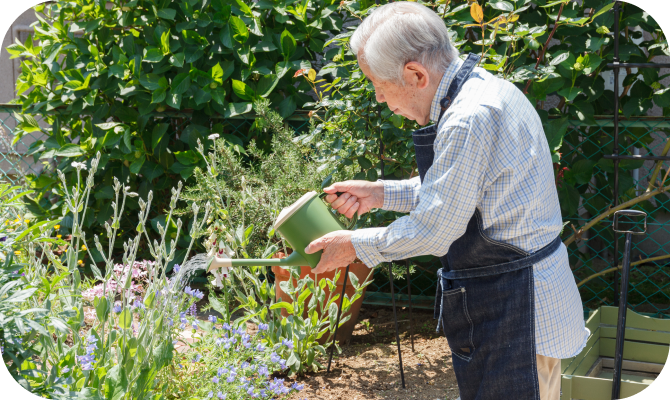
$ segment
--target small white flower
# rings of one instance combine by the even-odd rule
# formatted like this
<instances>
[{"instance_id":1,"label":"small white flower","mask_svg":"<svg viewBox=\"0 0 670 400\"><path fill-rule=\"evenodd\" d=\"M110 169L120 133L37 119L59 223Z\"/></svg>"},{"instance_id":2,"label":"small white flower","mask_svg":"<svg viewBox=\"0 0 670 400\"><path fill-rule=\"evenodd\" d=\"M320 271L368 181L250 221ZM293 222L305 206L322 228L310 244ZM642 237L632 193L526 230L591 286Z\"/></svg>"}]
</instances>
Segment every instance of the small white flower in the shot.
<instances>
[{"instance_id":1,"label":"small white flower","mask_svg":"<svg viewBox=\"0 0 670 400\"><path fill-rule=\"evenodd\" d=\"M82 170L80 169L86 170L87 168L85 163L77 162L72 162L71 166L78 169L78 170Z\"/></svg>"},{"instance_id":2,"label":"small white flower","mask_svg":"<svg viewBox=\"0 0 670 400\"><path fill-rule=\"evenodd\" d=\"M208 139L213 140L217 139L218 137L219 139L219 134L215 133L216 134L212 134L208 136Z\"/></svg>"}]
</instances>

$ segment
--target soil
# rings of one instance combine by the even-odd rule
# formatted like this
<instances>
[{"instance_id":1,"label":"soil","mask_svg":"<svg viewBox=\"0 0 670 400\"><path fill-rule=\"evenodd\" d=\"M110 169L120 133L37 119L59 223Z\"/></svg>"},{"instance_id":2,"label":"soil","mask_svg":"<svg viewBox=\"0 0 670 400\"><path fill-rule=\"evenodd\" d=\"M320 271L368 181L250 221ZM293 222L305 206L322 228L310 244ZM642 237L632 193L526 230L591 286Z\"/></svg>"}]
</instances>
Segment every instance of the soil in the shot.
<instances>
[{"instance_id":1,"label":"soil","mask_svg":"<svg viewBox=\"0 0 670 400\"><path fill-rule=\"evenodd\" d=\"M406 320L399 324L400 338L406 388L402 388L392 310L391 308L373 308L367 307L361 309L361 313L350 344L342 347L342 354L334 356L330 375L325 370L294 379L306 387L300 392L293 395L290 399L333 400L382 399L451 400L457 399L459 395L451 360L451 353L444 335L434 333L437 321L432 319L432 311L413 310L414 350L412 348L409 332L408 309L398 309L398 321ZM327 367L327 359L318 360ZM364 326L369 322L369 330Z\"/></svg>"}]
</instances>

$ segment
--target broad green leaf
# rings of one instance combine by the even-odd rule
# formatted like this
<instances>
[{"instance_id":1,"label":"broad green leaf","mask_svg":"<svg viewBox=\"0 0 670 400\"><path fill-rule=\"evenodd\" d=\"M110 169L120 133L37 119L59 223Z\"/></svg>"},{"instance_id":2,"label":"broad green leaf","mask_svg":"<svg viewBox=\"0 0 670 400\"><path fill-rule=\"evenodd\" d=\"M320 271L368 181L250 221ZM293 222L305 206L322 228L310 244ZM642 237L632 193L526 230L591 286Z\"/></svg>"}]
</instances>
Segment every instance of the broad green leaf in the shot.
<instances>
[{"instance_id":1,"label":"broad green leaf","mask_svg":"<svg viewBox=\"0 0 670 400\"><path fill-rule=\"evenodd\" d=\"M279 81L279 77L275 75L266 75L259 80L257 86L257 94L262 97L267 97L272 91L276 86Z\"/></svg>"},{"instance_id":2,"label":"broad green leaf","mask_svg":"<svg viewBox=\"0 0 670 400\"><path fill-rule=\"evenodd\" d=\"M143 61L146 62L152 63L156 63L162 60L164 56L162 50L156 47L149 47L144 49L144 56Z\"/></svg>"},{"instance_id":3,"label":"broad green leaf","mask_svg":"<svg viewBox=\"0 0 670 400\"><path fill-rule=\"evenodd\" d=\"M166 103L167 105L176 109L180 109L182 99L182 95L181 94L173 93L170 91L166 96Z\"/></svg>"},{"instance_id":4,"label":"broad green leaf","mask_svg":"<svg viewBox=\"0 0 670 400\"><path fill-rule=\"evenodd\" d=\"M565 61L570 57L570 52L566 51L567 52L563 52L553 56L555 57L551 60L550 65L554 66L560 64Z\"/></svg>"},{"instance_id":5,"label":"broad green leaf","mask_svg":"<svg viewBox=\"0 0 670 400\"><path fill-rule=\"evenodd\" d=\"M233 90L237 96L244 100L251 101L256 97L256 93L247 85L244 82L232 79L232 84Z\"/></svg>"},{"instance_id":6,"label":"broad green leaf","mask_svg":"<svg viewBox=\"0 0 670 400\"><path fill-rule=\"evenodd\" d=\"M144 75L140 76L139 80L141 85L150 90L156 90L162 87L167 87L167 80L163 77L156 74L151 73Z\"/></svg>"},{"instance_id":7,"label":"broad green leaf","mask_svg":"<svg viewBox=\"0 0 670 400\"><path fill-rule=\"evenodd\" d=\"M289 315L293 315L294 313L294 308L292 304L285 302L278 302L269 307L271 310L276 309L282 308L286 310Z\"/></svg>"},{"instance_id":8,"label":"broad green leaf","mask_svg":"<svg viewBox=\"0 0 670 400\"><path fill-rule=\"evenodd\" d=\"M175 53L171 55L169 60L170 64L179 68L180 68L184 65L185 56L183 52L179 52L181 53Z\"/></svg>"},{"instance_id":9,"label":"broad green leaf","mask_svg":"<svg viewBox=\"0 0 670 400\"><path fill-rule=\"evenodd\" d=\"M293 36L289 31L285 29L282 33L280 39L281 47L281 51L286 61L295 53L296 49L296 41Z\"/></svg>"},{"instance_id":10,"label":"broad green leaf","mask_svg":"<svg viewBox=\"0 0 670 400\"><path fill-rule=\"evenodd\" d=\"M246 4L241 0L236 0L236 4L239 9L246 15L250 17L253 16L252 10L251 10L247 4Z\"/></svg>"},{"instance_id":11,"label":"broad green leaf","mask_svg":"<svg viewBox=\"0 0 670 400\"><path fill-rule=\"evenodd\" d=\"M164 56L170 54L170 31L168 30L161 35L161 50Z\"/></svg>"},{"instance_id":12,"label":"broad green leaf","mask_svg":"<svg viewBox=\"0 0 670 400\"><path fill-rule=\"evenodd\" d=\"M249 33L245 23L238 17L232 15L229 20L228 25L232 34L232 38L241 44L244 44L247 40L249 36Z\"/></svg>"},{"instance_id":13,"label":"broad green leaf","mask_svg":"<svg viewBox=\"0 0 670 400\"><path fill-rule=\"evenodd\" d=\"M54 153L55 156L70 157L76 157L85 154L84 150L80 146L76 144L68 143L63 146Z\"/></svg>"},{"instance_id":14,"label":"broad green leaf","mask_svg":"<svg viewBox=\"0 0 670 400\"><path fill-rule=\"evenodd\" d=\"M573 87L571 88L565 88L558 91L558 94L566 98L566 101L571 102L581 93L582 93L582 89L577 87Z\"/></svg>"},{"instance_id":15,"label":"broad green leaf","mask_svg":"<svg viewBox=\"0 0 670 400\"><path fill-rule=\"evenodd\" d=\"M130 166L130 172L134 174L138 174L146 158L143 154L142 156L134 161Z\"/></svg>"},{"instance_id":16,"label":"broad green leaf","mask_svg":"<svg viewBox=\"0 0 670 400\"><path fill-rule=\"evenodd\" d=\"M151 103L159 103L165 100L166 96L166 88L162 87L152 92L152 99Z\"/></svg>"},{"instance_id":17,"label":"broad green leaf","mask_svg":"<svg viewBox=\"0 0 670 400\"><path fill-rule=\"evenodd\" d=\"M219 84L223 84L223 77L224 73L220 63L218 63L212 67L210 71L210 75L213 80Z\"/></svg>"},{"instance_id":18,"label":"broad green leaf","mask_svg":"<svg viewBox=\"0 0 670 400\"><path fill-rule=\"evenodd\" d=\"M189 73L182 73L177 75L176 75L172 82L171 87L171 93L181 95L187 91L191 84ZM174 107L177 108L179 107Z\"/></svg>"},{"instance_id":19,"label":"broad green leaf","mask_svg":"<svg viewBox=\"0 0 670 400\"><path fill-rule=\"evenodd\" d=\"M119 314L118 325L118 326L124 329L129 329L131 326L133 320L132 319L132 314L129 309L125 309Z\"/></svg>"},{"instance_id":20,"label":"broad green leaf","mask_svg":"<svg viewBox=\"0 0 670 400\"><path fill-rule=\"evenodd\" d=\"M160 18L164 19L175 20L174 19L176 15L176 10L168 8L158 10L157 15Z\"/></svg>"},{"instance_id":21,"label":"broad green leaf","mask_svg":"<svg viewBox=\"0 0 670 400\"><path fill-rule=\"evenodd\" d=\"M166 132L169 127L169 123L158 123L154 128L152 132L152 142L151 147L153 152L154 151L161 141Z\"/></svg>"},{"instance_id":22,"label":"broad green leaf","mask_svg":"<svg viewBox=\"0 0 670 400\"><path fill-rule=\"evenodd\" d=\"M510 3L506 1L500 1L496 2L489 2L488 5L495 9L503 11L508 12L514 11L514 6Z\"/></svg>"},{"instance_id":23,"label":"broad green leaf","mask_svg":"<svg viewBox=\"0 0 670 400\"><path fill-rule=\"evenodd\" d=\"M250 102L245 102L243 103L229 103L225 113L223 117L229 118L238 115L244 114L250 112L254 105Z\"/></svg>"},{"instance_id":24,"label":"broad green leaf","mask_svg":"<svg viewBox=\"0 0 670 400\"><path fill-rule=\"evenodd\" d=\"M275 68L275 72L278 78L282 78L291 68L291 63L288 61L284 61L276 64Z\"/></svg>"}]
</instances>

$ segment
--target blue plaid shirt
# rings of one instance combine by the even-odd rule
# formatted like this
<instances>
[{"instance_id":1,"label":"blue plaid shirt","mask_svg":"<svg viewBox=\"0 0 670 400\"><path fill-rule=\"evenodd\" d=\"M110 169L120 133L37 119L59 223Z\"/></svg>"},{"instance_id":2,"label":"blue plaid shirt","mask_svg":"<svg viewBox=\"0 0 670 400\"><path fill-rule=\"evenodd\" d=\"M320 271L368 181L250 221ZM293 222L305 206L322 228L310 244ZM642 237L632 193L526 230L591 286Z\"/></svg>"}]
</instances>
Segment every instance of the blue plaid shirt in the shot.
<instances>
[{"instance_id":1,"label":"blue plaid shirt","mask_svg":"<svg viewBox=\"0 0 670 400\"><path fill-rule=\"evenodd\" d=\"M476 206L481 212L485 232L494 239L506 242L530 252L537 251L552 241L562 229L562 219L555 184L550 152L539 116L522 92L511 83L495 77L484 69L477 67L441 120L434 146L435 160L421 184L419 177L401 181L385 180L383 209L409 213L386 227L354 230L352 241L358 257L369 267L385 262L423 255L444 256L451 244L464 233ZM569 358L579 353L586 344L589 332L584 323L582 303L569 265L566 247L562 243L557 251L534 266L536 353L555 358ZM438 120L440 109L439 101L444 97L453 78L464 61L458 59L450 65L443 76L432 103L429 117L434 121Z\"/></svg>"}]
</instances>

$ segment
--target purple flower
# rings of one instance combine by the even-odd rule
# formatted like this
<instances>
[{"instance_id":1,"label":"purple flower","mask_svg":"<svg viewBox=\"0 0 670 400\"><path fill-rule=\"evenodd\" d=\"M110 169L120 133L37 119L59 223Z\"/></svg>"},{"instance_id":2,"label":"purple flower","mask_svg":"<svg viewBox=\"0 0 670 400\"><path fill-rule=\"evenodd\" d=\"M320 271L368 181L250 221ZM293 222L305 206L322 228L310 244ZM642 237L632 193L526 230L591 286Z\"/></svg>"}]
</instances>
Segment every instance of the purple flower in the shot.
<instances>
[{"instance_id":1,"label":"purple flower","mask_svg":"<svg viewBox=\"0 0 670 400\"><path fill-rule=\"evenodd\" d=\"M260 323L262 324L259 324L259 330L261 331L265 331L269 329L269 325L264 323Z\"/></svg>"},{"instance_id":2,"label":"purple flower","mask_svg":"<svg viewBox=\"0 0 670 400\"><path fill-rule=\"evenodd\" d=\"M222 367L220 367L217 372L217 376L219 376L219 377L225 373L229 372L228 371L228 370Z\"/></svg>"},{"instance_id":3,"label":"purple flower","mask_svg":"<svg viewBox=\"0 0 670 400\"><path fill-rule=\"evenodd\" d=\"M270 357L270 359L272 363L276 363L280 362L281 358L281 357L278 356L276 352L273 352Z\"/></svg>"},{"instance_id":4,"label":"purple flower","mask_svg":"<svg viewBox=\"0 0 670 400\"><path fill-rule=\"evenodd\" d=\"M7 236L3 236L5 237L0 238L0 242L4 242L6 241L8 237Z\"/></svg>"},{"instance_id":5,"label":"purple flower","mask_svg":"<svg viewBox=\"0 0 670 400\"><path fill-rule=\"evenodd\" d=\"M216 323L217 321L217 317L213 315L209 315L208 320L209 322Z\"/></svg>"},{"instance_id":6,"label":"purple flower","mask_svg":"<svg viewBox=\"0 0 670 400\"><path fill-rule=\"evenodd\" d=\"M195 319L192 323L192 325L193 329L197 329L198 328L198 324L196 320Z\"/></svg>"},{"instance_id":7,"label":"purple flower","mask_svg":"<svg viewBox=\"0 0 670 400\"><path fill-rule=\"evenodd\" d=\"M201 360L202 356L200 354L196 354L196 355L192 361L193 363L198 362Z\"/></svg>"},{"instance_id":8,"label":"purple flower","mask_svg":"<svg viewBox=\"0 0 670 400\"><path fill-rule=\"evenodd\" d=\"M304 387L304 385L298 384L296 381L291 387L291 388L296 390L299 391L303 389Z\"/></svg>"},{"instance_id":9,"label":"purple flower","mask_svg":"<svg viewBox=\"0 0 670 400\"><path fill-rule=\"evenodd\" d=\"M213 383L218 384L219 382L219 381L218 377L213 377L212 379Z\"/></svg>"},{"instance_id":10,"label":"purple flower","mask_svg":"<svg viewBox=\"0 0 670 400\"><path fill-rule=\"evenodd\" d=\"M121 313L122 309L123 309L122 305L118 304L113 307L113 311L116 313Z\"/></svg>"},{"instance_id":11,"label":"purple flower","mask_svg":"<svg viewBox=\"0 0 670 400\"><path fill-rule=\"evenodd\" d=\"M251 365L247 362L245 361L241 363L240 367L243 369L245 369L249 367Z\"/></svg>"},{"instance_id":12,"label":"purple flower","mask_svg":"<svg viewBox=\"0 0 670 400\"><path fill-rule=\"evenodd\" d=\"M254 387L252 386L247 390L247 394L251 396L254 394Z\"/></svg>"},{"instance_id":13,"label":"purple flower","mask_svg":"<svg viewBox=\"0 0 670 400\"><path fill-rule=\"evenodd\" d=\"M173 269L175 273L175 274L179 273L179 272L181 268L179 264L175 264L173 268Z\"/></svg>"},{"instance_id":14,"label":"purple flower","mask_svg":"<svg viewBox=\"0 0 670 400\"><path fill-rule=\"evenodd\" d=\"M258 367L258 374L261 376L267 377L269 374L269 370L266 365L262 365Z\"/></svg>"},{"instance_id":15,"label":"purple flower","mask_svg":"<svg viewBox=\"0 0 670 400\"><path fill-rule=\"evenodd\" d=\"M180 325L180 329L182 329L182 331L185 327L185 323L181 323Z\"/></svg>"},{"instance_id":16,"label":"purple flower","mask_svg":"<svg viewBox=\"0 0 670 400\"><path fill-rule=\"evenodd\" d=\"M226 398L227 394L223 394L220 390L217 394L217 397L222 400Z\"/></svg>"},{"instance_id":17,"label":"purple flower","mask_svg":"<svg viewBox=\"0 0 670 400\"><path fill-rule=\"evenodd\" d=\"M184 292L188 295L193 295L193 291L188 285L186 288L185 286Z\"/></svg>"},{"instance_id":18,"label":"purple flower","mask_svg":"<svg viewBox=\"0 0 670 400\"><path fill-rule=\"evenodd\" d=\"M293 342L287 339L282 339L282 345L286 346L289 350L292 350L294 346Z\"/></svg>"},{"instance_id":19,"label":"purple flower","mask_svg":"<svg viewBox=\"0 0 670 400\"><path fill-rule=\"evenodd\" d=\"M286 365L286 360L282 359L279 362L281 369L285 369L287 368Z\"/></svg>"},{"instance_id":20,"label":"purple flower","mask_svg":"<svg viewBox=\"0 0 670 400\"><path fill-rule=\"evenodd\" d=\"M65 374L70 371L70 367L69 369L67 366L65 367L61 370L62 375L63 374Z\"/></svg>"},{"instance_id":21,"label":"purple flower","mask_svg":"<svg viewBox=\"0 0 670 400\"><path fill-rule=\"evenodd\" d=\"M256 347L256 351L261 352L265 351L265 346L262 344L258 344Z\"/></svg>"},{"instance_id":22,"label":"purple flower","mask_svg":"<svg viewBox=\"0 0 670 400\"><path fill-rule=\"evenodd\" d=\"M213 397L213 393L214 392L210 391L207 396L208 398L212 398Z\"/></svg>"},{"instance_id":23,"label":"purple flower","mask_svg":"<svg viewBox=\"0 0 670 400\"><path fill-rule=\"evenodd\" d=\"M222 326L222 329L225 330L230 330L231 328L231 327L228 323L224 323Z\"/></svg>"}]
</instances>

